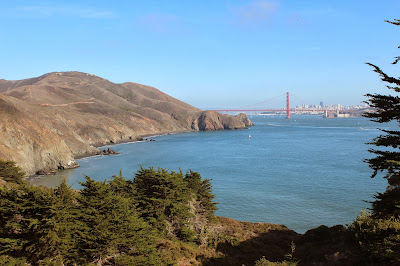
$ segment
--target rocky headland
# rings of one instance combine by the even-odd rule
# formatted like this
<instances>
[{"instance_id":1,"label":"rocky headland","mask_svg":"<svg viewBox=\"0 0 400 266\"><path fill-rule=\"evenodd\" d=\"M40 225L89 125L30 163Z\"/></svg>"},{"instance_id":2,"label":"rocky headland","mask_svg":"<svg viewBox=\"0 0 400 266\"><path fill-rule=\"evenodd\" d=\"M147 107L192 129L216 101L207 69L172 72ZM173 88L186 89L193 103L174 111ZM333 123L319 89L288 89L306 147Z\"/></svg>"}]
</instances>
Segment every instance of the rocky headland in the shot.
<instances>
[{"instance_id":1,"label":"rocky headland","mask_svg":"<svg viewBox=\"0 0 400 266\"><path fill-rule=\"evenodd\" d=\"M26 172L30 175L37 173L46 173L56 169L62 169L78 167L75 158L93 155L101 153L97 147L109 144L139 140L144 136L174 132L183 132L204 130L243 129L253 125L246 115L242 114L231 116L213 111L203 111L170 96L152 87L131 82L116 84L91 74L72 71L48 73L40 77L16 81L0 80L0 158L15 161Z\"/></svg>"}]
</instances>

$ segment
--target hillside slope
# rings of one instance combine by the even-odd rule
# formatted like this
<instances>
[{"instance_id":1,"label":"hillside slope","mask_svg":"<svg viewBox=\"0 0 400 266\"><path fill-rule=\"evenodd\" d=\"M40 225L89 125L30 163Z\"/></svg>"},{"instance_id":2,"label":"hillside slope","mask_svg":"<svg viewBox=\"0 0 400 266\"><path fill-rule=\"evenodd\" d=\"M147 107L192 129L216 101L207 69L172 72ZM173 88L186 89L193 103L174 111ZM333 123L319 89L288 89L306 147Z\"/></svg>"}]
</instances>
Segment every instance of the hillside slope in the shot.
<instances>
[{"instance_id":1,"label":"hillside slope","mask_svg":"<svg viewBox=\"0 0 400 266\"><path fill-rule=\"evenodd\" d=\"M234 117L212 111L203 111L176 99L152 87L134 83L115 84L105 79L90 74L74 72L58 72L46 74L40 77L17 81L0 80L0 91L3 95L0 99L0 110L4 110L1 117L3 129L0 133L0 158L15 160L29 174L33 174L38 171L46 171L60 167L71 167L76 165L72 157L80 157L94 154L99 150L95 147L107 144L134 140L144 135L186 131L236 129L242 129L252 125L251 121L243 114ZM35 149L46 151L48 158L46 162L42 161L45 157L37 155ZM16 115L17 119L12 119L12 114ZM29 146L33 154L27 152Z\"/></svg>"},{"instance_id":2,"label":"hillside slope","mask_svg":"<svg viewBox=\"0 0 400 266\"><path fill-rule=\"evenodd\" d=\"M21 111L5 97L0 94L0 158L11 159L16 161L25 170L29 170L34 168L38 170L45 169L53 169L62 166L68 168L76 167L77 166L72 153L62 138L40 122L32 117Z\"/></svg>"}]
</instances>

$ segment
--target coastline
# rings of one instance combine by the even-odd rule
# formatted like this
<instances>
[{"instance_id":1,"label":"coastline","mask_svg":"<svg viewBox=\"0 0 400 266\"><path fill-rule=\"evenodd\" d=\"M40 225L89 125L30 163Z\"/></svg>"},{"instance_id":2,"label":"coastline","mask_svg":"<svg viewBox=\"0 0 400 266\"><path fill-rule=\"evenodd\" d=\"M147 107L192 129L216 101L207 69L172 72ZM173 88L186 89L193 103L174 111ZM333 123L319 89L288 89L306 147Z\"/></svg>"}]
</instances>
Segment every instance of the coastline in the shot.
<instances>
[{"instance_id":1,"label":"coastline","mask_svg":"<svg viewBox=\"0 0 400 266\"><path fill-rule=\"evenodd\" d=\"M114 143L110 142L103 144L93 144L92 146L100 150L100 148L110 146L114 146L120 144L122 144L140 142L149 141L144 139L144 138L148 138L172 134L178 134L196 132L198 131L190 130L180 130L178 131L162 131L150 133L143 134L139 135L134 138L122 139L115 141ZM42 175L36 174L30 175L25 178L28 182L30 182L35 179L45 176L49 176L57 174L56 173L56 171L61 171L68 170L80 167L78 163L76 167L67 168L63 169L52 169L45 173L47 174L40 174ZM109 156L107 155L101 155L94 153L84 153L73 157L75 161L76 160L77 160L90 157L101 156Z\"/></svg>"},{"instance_id":2,"label":"coastline","mask_svg":"<svg viewBox=\"0 0 400 266\"><path fill-rule=\"evenodd\" d=\"M122 144L140 142L149 141L144 139L159 136L178 134L186 133L199 132L198 130L178 130L176 131L161 131L143 134L139 135L134 138L121 139L110 142L98 144L92 144L92 146L100 150L103 147L114 146L118 144ZM61 171L68 170L80 167L78 162L76 167L67 168L63 169L51 169L45 174L35 174L27 176L25 179L29 182L32 180L45 176L49 176L56 175L56 171ZM80 159L98 156L110 156L108 155L101 155L94 153L88 152L74 156L74 160L78 160ZM246 127L242 129L223 129L211 130L213 131L236 130L240 130L249 129Z\"/></svg>"},{"instance_id":3,"label":"coastline","mask_svg":"<svg viewBox=\"0 0 400 266\"><path fill-rule=\"evenodd\" d=\"M113 146L119 144L147 141L143 139L146 138L157 136L161 136L171 134L176 134L185 133L196 132L194 131L187 130L183 131L182 130L180 131L163 131L151 133L148 133L140 135L134 138L122 139L118 140L113 143L114 142L110 142L103 144L93 144L92 146L98 149L108 146ZM86 153L75 156L74 157L75 160L94 156L98 155L94 153Z\"/></svg>"},{"instance_id":4,"label":"coastline","mask_svg":"<svg viewBox=\"0 0 400 266\"><path fill-rule=\"evenodd\" d=\"M108 146L113 146L118 144L131 143L145 141L144 138L148 138L152 137L159 136L174 134L190 133L195 132L200 132L197 130L179 130L177 131L162 131L150 133L142 134L137 136L133 139L134 138L122 139L116 140L115 142L111 142L99 144L92 144L92 146L98 149ZM78 155L74 156L74 160L79 159L95 156L97 156L97 154L93 153L85 153ZM212 131L233 130L245 130L249 128L247 127L246 127L242 129L224 129L210 130Z\"/></svg>"}]
</instances>

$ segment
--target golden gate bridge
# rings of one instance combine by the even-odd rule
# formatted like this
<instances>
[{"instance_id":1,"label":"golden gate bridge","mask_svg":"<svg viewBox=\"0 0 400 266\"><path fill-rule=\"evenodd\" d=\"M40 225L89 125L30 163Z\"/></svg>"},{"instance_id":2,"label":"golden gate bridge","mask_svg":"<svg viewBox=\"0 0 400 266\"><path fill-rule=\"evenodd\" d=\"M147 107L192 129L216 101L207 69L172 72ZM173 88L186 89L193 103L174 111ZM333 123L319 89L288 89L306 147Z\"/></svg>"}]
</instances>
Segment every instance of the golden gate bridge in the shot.
<instances>
[{"instance_id":1,"label":"golden gate bridge","mask_svg":"<svg viewBox=\"0 0 400 266\"><path fill-rule=\"evenodd\" d=\"M331 113L335 113L338 118L341 115L350 114L354 113L358 109L351 109L341 110L339 107L335 108L296 108L290 108L290 95L295 96L287 91L286 94L286 107L279 109L261 109L249 108L251 107L269 102L283 96L284 94L278 96L265 101L250 105L242 107L236 108L223 109L215 110L213 111L222 112L273 112L277 113L286 112L286 118L289 119L291 118L291 113L294 112L299 113L306 112L323 113L325 117L329 117ZM294 96L297 98L299 97Z\"/></svg>"}]
</instances>

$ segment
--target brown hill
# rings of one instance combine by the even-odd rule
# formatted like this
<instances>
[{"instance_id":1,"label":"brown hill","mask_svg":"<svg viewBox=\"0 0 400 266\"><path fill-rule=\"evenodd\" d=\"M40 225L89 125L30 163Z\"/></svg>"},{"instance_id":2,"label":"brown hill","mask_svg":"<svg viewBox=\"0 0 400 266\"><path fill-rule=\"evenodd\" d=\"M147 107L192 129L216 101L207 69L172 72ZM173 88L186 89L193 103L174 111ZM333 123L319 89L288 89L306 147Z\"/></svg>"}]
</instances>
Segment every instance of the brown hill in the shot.
<instances>
[{"instance_id":1,"label":"brown hill","mask_svg":"<svg viewBox=\"0 0 400 266\"><path fill-rule=\"evenodd\" d=\"M115 143L134 140L144 135L186 131L232 129L241 129L252 125L251 121L243 114L234 117L212 111L203 111L176 99L152 87L134 83L127 83L117 84L93 75L74 71L75 72L59 72L46 74L40 77L16 81L0 80L0 93L4 93L0 100L0 110L2 110L0 140L0 158L15 160L29 175L41 170L46 171L59 167L71 167L75 165L74 157L80 157L94 154L99 150L95 147L111 143ZM40 150L43 155L35 155Z\"/></svg>"},{"instance_id":2,"label":"brown hill","mask_svg":"<svg viewBox=\"0 0 400 266\"><path fill-rule=\"evenodd\" d=\"M0 95L0 158L11 159L17 162L24 170L28 170L32 169L29 173L33 172L33 166L37 169L52 169L62 165L69 168L77 166L74 160L73 154L64 141L59 135L53 132L47 127L32 117L21 111L5 97Z\"/></svg>"}]
</instances>

